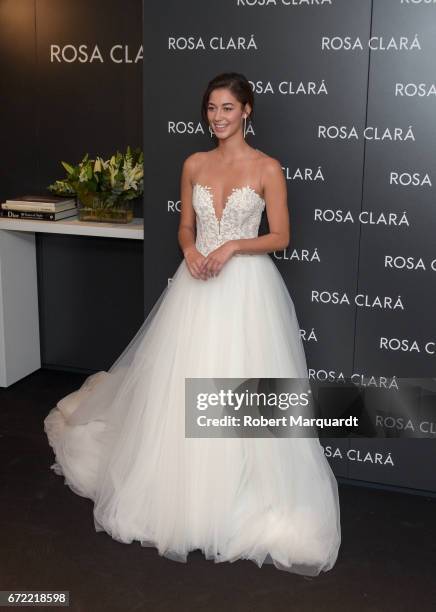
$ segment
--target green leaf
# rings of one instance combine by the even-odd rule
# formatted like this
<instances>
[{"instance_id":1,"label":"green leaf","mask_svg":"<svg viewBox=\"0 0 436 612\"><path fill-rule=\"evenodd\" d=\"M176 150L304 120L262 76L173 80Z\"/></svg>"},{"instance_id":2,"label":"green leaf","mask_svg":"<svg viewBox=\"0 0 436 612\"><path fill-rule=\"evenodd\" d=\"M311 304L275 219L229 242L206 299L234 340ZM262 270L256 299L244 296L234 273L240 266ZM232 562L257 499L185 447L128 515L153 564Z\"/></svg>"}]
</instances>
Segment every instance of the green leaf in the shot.
<instances>
[{"instance_id":1,"label":"green leaf","mask_svg":"<svg viewBox=\"0 0 436 612\"><path fill-rule=\"evenodd\" d=\"M61 163L66 170L69 175L70 173L70 175L74 173L74 168L69 164L67 162L61 161Z\"/></svg>"}]
</instances>

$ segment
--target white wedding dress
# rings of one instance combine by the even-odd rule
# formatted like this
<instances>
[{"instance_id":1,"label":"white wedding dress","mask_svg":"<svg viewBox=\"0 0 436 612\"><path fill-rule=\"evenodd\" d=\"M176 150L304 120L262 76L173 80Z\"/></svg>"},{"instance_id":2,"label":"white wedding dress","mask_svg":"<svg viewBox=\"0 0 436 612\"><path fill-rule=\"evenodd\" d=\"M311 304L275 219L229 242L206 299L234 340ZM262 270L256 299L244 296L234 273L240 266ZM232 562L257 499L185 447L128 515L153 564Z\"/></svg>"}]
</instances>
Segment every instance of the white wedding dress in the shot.
<instances>
[{"instance_id":1,"label":"white wedding dress","mask_svg":"<svg viewBox=\"0 0 436 612\"><path fill-rule=\"evenodd\" d=\"M204 281L193 278L184 259L131 342L109 370L90 375L79 389L61 399L45 418L44 427L57 460L51 467L73 491L94 501L94 523L96 531L105 531L120 542L140 541L143 546L155 546L161 555L186 563L189 551L201 548L206 558L216 562L249 559L260 565L272 562L278 569L314 576L333 567L341 541L337 484L318 438L185 438L185 377L238 377L244 379L255 377L307 378L307 366L294 305L283 280L269 254L240 254L232 257L217 276ZM227 200L221 219L217 219L211 188L197 183L192 191L197 223L196 248L205 255L228 240L257 237L265 200L249 186L235 188Z\"/></svg>"}]
</instances>

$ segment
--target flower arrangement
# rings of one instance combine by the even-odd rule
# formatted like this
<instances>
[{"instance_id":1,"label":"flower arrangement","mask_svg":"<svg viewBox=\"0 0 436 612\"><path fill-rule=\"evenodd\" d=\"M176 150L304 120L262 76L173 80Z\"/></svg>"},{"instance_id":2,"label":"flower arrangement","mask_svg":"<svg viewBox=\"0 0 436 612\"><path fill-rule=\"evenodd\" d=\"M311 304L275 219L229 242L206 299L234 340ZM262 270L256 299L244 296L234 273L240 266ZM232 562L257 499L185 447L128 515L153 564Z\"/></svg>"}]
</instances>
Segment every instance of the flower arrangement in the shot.
<instances>
[{"instance_id":1,"label":"flower arrangement","mask_svg":"<svg viewBox=\"0 0 436 612\"><path fill-rule=\"evenodd\" d=\"M133 218L133 211L129 201L143 194L144 161L143 152L138 148L133 150L128 146L125 154L118 151L107 160L99 156L94 159L89 159L88 152L77 165L72 165L66 162L61 162L67 173L67 177L56 181L47 188L57 195L76 195L78 199L79 213L79 219L86 221L104 221L127 222Z\"/></svg>"}]
</instances>

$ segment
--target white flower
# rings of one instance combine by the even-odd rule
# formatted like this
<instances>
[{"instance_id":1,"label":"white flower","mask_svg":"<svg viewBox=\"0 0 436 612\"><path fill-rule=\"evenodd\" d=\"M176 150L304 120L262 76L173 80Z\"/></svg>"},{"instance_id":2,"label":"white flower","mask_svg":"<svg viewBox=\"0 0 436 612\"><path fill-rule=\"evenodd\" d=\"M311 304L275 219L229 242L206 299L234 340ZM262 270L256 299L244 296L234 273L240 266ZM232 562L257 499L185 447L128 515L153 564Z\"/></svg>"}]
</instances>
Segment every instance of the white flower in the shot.
<instances>
[{"instance_id":1,"label":"white flower","mask_svg":"<svg viewBox=\"0 0 436 612\"><path fill-rule=\"evenodd\" d=\"M81 167L79 175L79 182L86 182L88 179L86 167L85 165Z\"/></svg>"},{"instance_id":2,"label":"white flower","mask_svg":"<svg viewBox=\"0 0 436 612\"><path fill-rule=\"evenodd\" d=\"M115 177L116 174L118 169L116 166L110 165L109 164L110 182L112 187L114 187L116 182Z\"/></svg>"},{"instance_id":3,"label":"white flower","mask_svg":"<svg viewBox=\"0 0 436 612\"><path fill-rule=\"evenodd\" d=\"M136 163L132 169L131 159L123 164L124 178L124 190L135 189L133 190L138 190L138 180L143 177L143 169L140 164Z\"/></svg>"}]
</instances>

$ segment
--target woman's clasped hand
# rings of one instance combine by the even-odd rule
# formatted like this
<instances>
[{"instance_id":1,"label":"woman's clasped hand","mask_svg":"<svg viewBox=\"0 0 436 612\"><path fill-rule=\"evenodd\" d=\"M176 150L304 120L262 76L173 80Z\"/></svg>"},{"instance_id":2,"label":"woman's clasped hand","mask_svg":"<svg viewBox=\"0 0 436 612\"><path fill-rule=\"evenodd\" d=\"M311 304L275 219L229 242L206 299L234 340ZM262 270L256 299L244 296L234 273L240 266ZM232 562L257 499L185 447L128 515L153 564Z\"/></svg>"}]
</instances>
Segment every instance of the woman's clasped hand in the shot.
<instances>
[{"instance_id":1,"label":"woman's clasped hand","mask_svg":"<svg viewBox=\"0 0 436 612\"><path fill-rule=\"evenodd\" d=\"M206 256L201 253L195 247L187 248L184 255L186 263L191 274L195 278L205 280L218 275L224 265L235 253L235 246L232 241L229 241L212 251Z\"/></svg>"}]
</instances>

